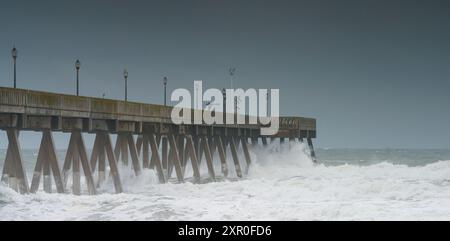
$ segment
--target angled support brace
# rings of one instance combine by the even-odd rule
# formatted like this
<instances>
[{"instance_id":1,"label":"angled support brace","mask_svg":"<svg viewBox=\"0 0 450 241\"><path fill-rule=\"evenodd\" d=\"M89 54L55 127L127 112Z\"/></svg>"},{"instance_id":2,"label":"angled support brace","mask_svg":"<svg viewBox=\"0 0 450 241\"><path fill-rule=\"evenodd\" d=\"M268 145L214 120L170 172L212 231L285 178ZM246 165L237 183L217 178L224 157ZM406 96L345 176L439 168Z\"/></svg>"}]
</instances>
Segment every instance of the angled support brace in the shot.
<instances>
[{"instance_id":1,"label":"angled support brace","mask_svg":"<svg viewBox=\"0 0 450 241\"><path fill-rule=\"evenodd\" d=\"M216 141L215 142L217 147L221 164L221 169L224 176L225 177L229 176L228 175L228 168L226 160L226 156L223 142L222 137L218 136L215 137Z\"/></svg>"},{"instance_id":2,"label":"angled support brace","mask_svg":"<svg viewBox=\"0 0 450 241\"><path fill-rule=\"evenodd\" d=\"M312 139L308 137L307 140L308 145L310 150L310 154L312 159L314 163L317 163L316 157L313 145Z\"/></svg>"},{"instance_id":3,"label":"angled support brace","mask_svg":"<svg viewBox=\"0 0 450 241\"><path fill-rule=\"evenodd\" d=\"M105 132L98 132L95 139L93 151L91 157L91 164L92 172L95 172L98 159L98 177L97 188L105 179L106 167L105 158L105 152L108 159L108 163L110 167L110 175L113 179L114 186L117 194L123 192L123 190L118 169L116 160L112 148L111 140L109 134Z\"/></svg>"},{"instance_id":4,"label":"angled support brace","mask_svg":"<svg viewBox=\"0 0 450 241\"><path fill-rule=\"evenodd\" d=\"M183 182L184 181L183 176L181 163L179 157L180 157L177 145L177 142L173 134L169 134L168 137L170 145L172 155L171 156L171 162L175 167L176 172L178 181L181 182Z\"/></svg>"},{"instance_id":5,"label":"angled support brace","mask_svg":"<svg viewBox=\"0 0 450 241\"><path fill-rule=\"evenodd\" d=\"M96 195L96 190L92 173L90 162L88 161L87 154L83 138L81 132L78 130L74 130L71 134L69 145L62 171L62 175L64 186L68 185L67 184L67 179L70 166L72 166L73 190L74 195L81 195L80 180L80 164L83 169L88 189L88 193L91 195Z\"/></svg>"},{"instance_id":6,"label":"angled support brace","mask_svg":"<svg viewBox=\"0 0 450 241\"><path fill-rule=\"evenodd\" d=\"M234 138L230 137L232 138L229 139L231 152L235 166L235 168L237 176L241 178L242 177L242 173L241 169L237 152L237 150Z\"/></svg>"},{"instance_id":7,"label":"angled support brace","mask_svg":"<svg viewBox=\"0 0 450 241\"><path fill-rule=\"evenodd\" d=\"M145 134L145 135L148 140L149 141L152 153L152 162L153 164L156 168L158 174L159 180L161 183L165 183L166 181L160 158L158 152L158 147L155 138L153 134Z\"/></svg>"},{"instance_id":8,"label":"angled support brace","mask_svg":"<svg viewBox=\"0 0 450 241\"><path fill-rule=\"evenodd\" d=\"M8 140L8 147L6 157L4 164L4 168L2 174L2 181L8 183L10 187L22 194L26 194L29 193L28 178L27 180L25 169L24 171L23 161L22 157L21 150L18 138L18 130L10 128L11 129L6 129Z\"/></svg>"},{"instance_id":9,"label":"angled support brace","mask_svg":"<svg viewBox=\"0 0 450 241\"><path fill-rule=\"evenodd\" d=\"M197 154L192 136L191 135L187 135L186 138L186 149L188 150L188 154L190 157L191 163L192 165L194 178L196 183L200 182L200 175L199 166L197 158Z\"/></svg>"},{"instance_id":10,"label":"angled support brace","mask_svg":"<svg viewBox=\"0 0 450 241\"><path fill-rule=\"evenodd\" d=\"M251 163L251 159L248 148L247 138L242 138L241 141L244 154L244 155L246 162L245 174L248 174L248 171L250 167Z\"/></svg>"},{"instance_id":11,"label":"angled support brace","mask_svg":"<svg viewBox=\"0 0 450 241\"><path fill-rule=\"evenodd\" d=\"M204 152L209 175L212 180L215 180L215 173L213 164L212 160L212 156L210 151L210 147L208 141L206 137L202 137L201 140L201 145Z\"/></svg>"},{"instance_id":12,"label":"angled support brace","mask_svg":"<svg viewBox=\"0 0 450 241\"><path fill-rule=\"evenodd\" d=\"M51 174L53 174L54 179L56 187L58 193L64 193L64 185L56 155L55 148L52 135L50 130L44 130L43 133L39 150L36 164L30 189L30 193L34 193L38 190L41 176L44 172L44 191L49 193L52 191L51 180Z\"/></svg>"}]
</instances>

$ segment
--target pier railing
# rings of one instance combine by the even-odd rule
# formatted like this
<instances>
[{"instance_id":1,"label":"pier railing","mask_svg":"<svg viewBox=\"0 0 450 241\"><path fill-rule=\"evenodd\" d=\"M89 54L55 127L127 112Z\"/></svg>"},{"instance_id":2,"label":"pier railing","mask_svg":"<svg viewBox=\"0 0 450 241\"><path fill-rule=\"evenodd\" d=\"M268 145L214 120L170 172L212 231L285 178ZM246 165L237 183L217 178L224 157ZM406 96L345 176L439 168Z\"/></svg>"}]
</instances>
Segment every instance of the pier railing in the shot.
<instances>
[{"instance_id":1,"label":"pier railing","mask_svg":"<svg viewBox=\"0 0 450 241\"><path fill-rule=\"evenodd\" d=\"M30 90L0 87L0 113L13 113L31 115L39 115L58 116L82 118L99 119L105 119L125 121L147 122L156 123L172 123L171 114L173 107L169 106L158 105L125 101L91 97L79 96ZM296 117L280 117L280 130L300 130L312 132L316 130L316 122L314 118ZM232 128L242 128L257 129L263 126L260 124L248 124L249 117L245 115L245 124L227 124L226 126ZM193 119L196 112L202 112L202 110L195 110L191 109L191 123L194 123ZM219 127L225 125L215 125ZM237 113L234 117L237 118Z\"/></svg>"},{"instance_id":2,"label":"pier railing","mask_svg":"<svg viewBox=\"0 0 450 241\"><path fill-rule=\"evenodd\" d=\"M214 165L214 157L219 158L222 178L227 178L229 174L227 158L227 149L231 153L236 177L241 178L247 173L252 163L250 151L261 143L264 148L270 143L279 145L281 151L295 142L302 142L306 138L312 159L316 162L312 139L316 137L316 120L312 118L296 117L279 117L279 132L269 137L261 135L262 124L205 125L205 123L176 125L171 118L173 107L107 99L52 93L32 90L4 88L0 89L0 129L7 130L8 144L1 180L20 193L35 193L39 188L41 176L43 176L43 190L52 193L52 175L55 183L56 191L62 193L67 191L69 174L72 173L72 193L81 194L80 184L81 170L83 170L88 193L95 194L99 186L110 176L113 180L116 192L123 192L117 161L121 160L124 165L129 165L128 160L131 156L131 165L136 175L140 175L142 168L155 169L161 184L170 181L174 169L177 182L185 182L185 170L190 160L193 171L193 182L200 183L202 177L199 166L204 156L207 166L209 179L215 181L217 177ZM30 187L24 168L19 140L19 132L29 130L42 132L42 138ZM59 168L52 131L69 132L70 136L69 144L63 166ZM89 159L82 132L95 133L95 140ZM197 114L204 114L203 110L190 110L192 119ZM110 134L118 135L113 149ZM249 116L245 116L247 124Z\"/></svg>"}]
</instances>

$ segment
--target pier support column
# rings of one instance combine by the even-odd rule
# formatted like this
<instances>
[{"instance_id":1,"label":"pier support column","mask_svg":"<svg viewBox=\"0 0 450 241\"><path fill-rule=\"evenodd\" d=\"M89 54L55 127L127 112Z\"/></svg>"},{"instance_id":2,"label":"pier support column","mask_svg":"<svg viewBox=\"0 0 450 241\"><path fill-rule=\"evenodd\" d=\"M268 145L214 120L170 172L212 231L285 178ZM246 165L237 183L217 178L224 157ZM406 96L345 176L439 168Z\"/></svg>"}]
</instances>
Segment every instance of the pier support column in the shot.
<instances>
[{"instance_id":1,"label":"pier support column","mask_svg":"<svg viewBox=\"0 0 450 241\"><path fill-rule=\"evenodd\" d=\"M206 162L208 170L209 175L212 180L215 181L215 174L212 157L208 140L206 136L202 136L204 137L201 137L201 147L205 155Z\"/></svg>"},{"instance_id":2,"label":"pier support column","mask_svg":"<svg viewBox=\"0 0 450 241\"><path fill-rule=\"evenodd\" d=\"M188 162L190 157L189 154L189 149L187 147L187 136L184 136L185 141L184 144L184 154L183 171L183 176L184 174L186 169L187 163Z\"/></svg>"},{"instance_id":3,"label":"pier support column","mask_svg":"<svg viewBox=\"0 0 450 241\"><path fill-rule=\"evenodd\" d=\"M50 162L48 161L49 157L48 152L42 154L44 155L40 156L45 160L43 164L43 181L44 191L51 194L52 190L51 172L50 167Z\"/></svg>"},{"instance_id":4,"label":"pier support column","mask_svg":"<svg viewBox=\"0 0 450 241\"><path fill-rule=\"evenodd\" d=\"M168 179L168 145L167 136L163 136L161 137L162 153L162 165L164 172L165 177L166 175L166 179Z\"/></svg>"},{"instance_id":5,"label":"pier support column","mask_svg":"<svg viewBox=\"0 0 450 241\"><path fill-rule=\"evenodd\" d=\"M6 156L4 163L4 168L2 174L2 181L9 184L10 187L22 194L25 194L29 192L28 182L24 168L22 158L20 145L18 139L18 130L10 128L11 129L6 129L8 140L8 146Z\"/></svg>"},{"instance_id":6,"label":"pier support column","mask_svg":"<svg viewBox=\"0 0 450 241\"><path fill-rule=\"evenodd\" d=\"M248 170L249 170L251 164L251 160L248 148L247 138L241 138L242 147L243 149L244 155L246 162L245 174L248 174Z\"/></svg>"},{"instance_id":7,"label":"pier support column","mask_svg":"<svg viewBox=\"0 0 450 241\"><path fill-rule=\"evenodd\" d=\"M177 144L179 153L179 158L182 168L182 172L184 177L184 172L186 164L186 157L185 140L185 136L183 135L179 135L177 140Z\"/></svg>"},{"instance_id":8,"label":"pier support column","mask_svg":"<svg viewBox=\"0 0 450 241\"><path fill-rule=\"evenodd\" d=\"M177 178L179 182L183 182L184 180L183 176L181 163L179 158L180 158L179 152L177 146L177 141L174 135L173 134L169 134L168 136L171 152L171 159L170 163L175 167ZM171 169L170 165L169 168L170 169Z\"/></svg>"},{"instance_id":9,"label":"pier support column","mask_svg":"<svg viewBox=\"0 0 450 241\"><path fill-rule=\"evenodd\" d=\"M242 173L241 169L237 152L237 150L234 138L232 137L230 137L229 140L231 152L235 166L235 168L237 176L241 178L242 177Z\"/></svg>"},{"instance_id":10,"label":"pier support column","mask_svg":"<svg viewBox=\"0 0 450 241\"><path fill-rule=\"evenodd\" d=\"M115 150L114 149L115 155L115 159L116 157L117 161L120 156L122 157L122 161L124 165L128 165L128 151L129 151L132 161L133 168L136 175L136 176L140 175L141 169L138 154L133 136L131 132L124 132L122 133L118 133Z\"/></svg>"},{"instance_id":11,"label":"pier support column","mask_svg":"<svg viewBox=\"0 0 450 241\"><path fill-rule=\"evenodd\" d=\"M238 151L240 146L241 138L237 137L235 137L233 138L235 142L236 150Z\"/></svg>"},{"instance_id":12,"label":"pier support column","mask_svg":"<svg viewBox=\"0 0 450 241\"><path fill-rule=\"evenodd\" d=\"M124 164L128 166L129 162L129 157L127 145L127 138L125 137L122 141L121 146L122 160Z\"/></svg>"},{"instance_id":13,"label":"pier support column","mask_svg":"<svg viewBox=\"0 0 450 241\"><path fill-rule=\"evenodd\" d=\"M188 150L187 153L189 155L191 162L193 170L193 174L195 182L196 183L200 182L200 174L198 161L197 156L197 152L194 144L193 137L190 135L186 135L186 149Z\"/></svg>"},{"instance_id":14,"label":"pier support column","mask_svg":"<svg viewBox=\"0 0 450 241\"><path fill-rule=\"evenodd\" d=\"M116 193L120 193L123 192L122 186L115 156L112 149L112 146L109 134L105 132L97 132L96 135L90 161L92 172L95 172L98 160L98 177L97 188L105 180L106 174L105 176L106 170L106 165L105 160L106 162L105 153L107 155L110 168L110 176L112 176Z\"/></svg>"},{"instance_id":15,"label":"pier support column","mask_svg":"<svg viewBox=\"0 0 450 241\"><path fill-rule=\"evenodd\" d=\"M156 158L160 159L159 164L163 165L161 163L161 160L158 153L159 153L158 151L156 152L153 151L153 149L151 149L151 153L150 168L153 169L155 168L156 162ZM161 135L156 135L156 139L153 135L154 134L149 133L147 134L146 132L147 139L149 140L149 144L151 144L150 141L150 135L153 136L154 141L155 139L156 150L159 150L160 145L161 141Z\"/></svg>"},{"instance_id":16,"label":"pier support column","mask_svg":"<svg viewBox=\"0 0 450 241\"><path fill-rule=\"evenodd\" d=\"M54 179L56 187L58 193L64 193L64 185L57 158L51 130L47 129L43 131L40 147L38 153L36 165L35 167L31 185L30 192L34 193L38 190L41 176L44 172L43 182L44 187L44 191L49 193L52 191L51 178L51 174L53 174Z\"/></svg>"},{"instance_id":17,"label":"pier support column","mask_svg":"<svg viewBox=\"0 0 450 241\"><path fill-rule=\"evenodd\" d=\"M8 186L16 191L18 191L17 185L17 181L15 167L15 163L11 153L11 148L9 144L8 145L6 155L4 162L3 170L1 180L4 183L8 184Z\"/></svg>"},{"instance_id":18,"label":"pier support column","mask_svg":"<svg viewBox=\"0 0 450 241\"><path fill-rule=\"evenodd\" d=\"M127 133L128 146L130 151L131 157L132 158L133 168L135 172L136 176L140 175L141 171L138 155L136 148L136 147L133 136L131 133Z\"/></svg>"},{"instance_id":19,"label":"pier support column","mask_svg":"<svg viewBox=\"0 0 450 241\"><path fill-rule=\"evenodd\" d=\"M195 135L192 136L192 138L194 147L196 154L198 166L199 165L201 164L202 155L202 151L199 144L199 136Z\"/></svg>"},{"instance_id":20,"label":"pier support column","mask_svg":"<svg viewBox=\"0 0 450 241\"><path fill-rule=\"evenodd\" d=\"M83 138L81 132L78 130L74 130L71 134L69 145L65 160L63 167L62 174L64 186L66 186L68 174L71 165L72 166L73 172L73 192L76 196L81 194L80 187L80 161L84 172L89 194L91 195L95 195L96 191L89 161L88 162L87 154Z\"/></svg>"},{"instance_id":21,"label":"pier support column","mask_svg":"<svg viewBox=\"0 0 450 241\"><path fill-rule=\"evenodd\" d=\"M125 133L118 133L114 150L116 161L120 161L119 160L121 156L122 163L127 166L128 166L128 161L129 153L128 155L127 141L128 143L127 137Z\"/></svg>"},{"instance_id":22,"label":"pier support column","mask_svg":"<svg viewBox=\"0 0 450 241\"><path fill-rule=\"evenodd\" d=\"M172 176L173 168L174 167L173 158L173 150L170 145L169 138L168 139L168 151L167 168L167 173L166 173L168 181Z\"/></svg>"},{"instance_id":23,"label":"pier support column","mask_svg":"<svg viewBox=\"0 0 450 241\"><path fill-rule=\"evenodd\" d=\"M213 158L216 150L216 145L215 138L213 136L209 136L208 138L208 142L210 149L211 155Z\"/></svg>"},{"instance_id":24,"label":"pier support column","mask_svg":"<svg viewBox=\"0 0 450 241\"><path fill-rule=\"evenodd\" d=\"M218 136L216 136L214 141L218 150L220 160L221 164L221 169L223 174L225 178L228 176L228 168L226 160L226 155L223 142L222 137Z\"/></svg>"},{"instance_id":25,"label":"pier support column","mask_svg":"<svg viewBox=\"0 0 450 241\"><path fill-rule=\"evenodd\" d=\"M150 168L150 163L149 159L150 157L149 142L148 137L147 137L144 135L142 135L142 153L143 165L142 165L144 169ZM140 153L140 151L137 152Z\"/></svg>"},{"instance_id":26,"label":"pier support column","mask_svg":"<svg viewBox=\"0 0 450 241\"><path fill-rule=\"evenodd\" d=\"M262 143L265 148L268 144L267 139L266 137L265 137L261 137Z\"/></svg>"},{"instance_id":27,"label":"pier support column","mask_svg":"<svg viewBox=\"0 0 450 241\"><path fill-rule=\"evenodd\" d=\"M139 135L138 136L136 142L136 147L137 153L140 153L143 146L143 135L141 134Z\"/></svg>"},{"instance_id":28,"label":"pier support column","mask_svg":"<svg viewBox=\"0 0 450 241\"><path fill-rule=\"evenodd\" d=\"M168 179L170 179L172 175L175 164L174 161L174 156L175 154L174 149L170 143L170 137L169 135L173 135L169 133L168 138L169 147L168 156L168 166L167 171ZM174 136L175 140L175 144L178 152L178 159L180 160L180 164L181 164L181 160L179 157L180 154L179 153L178 141L179 137L175 135Z\"/></svg>"},{"instance_id":29,"label":"pier support column","mask_svg":"<svg viewBox=\"0 0 450 241\"><path fill-rule=\"evenodd\" d=\"M312 139L308 137L307 140L308 145L310 150L310 154L312 159L314 163L317 163L316 157L313 145Z\"/></svg>"},{"instance_id":30,"label":"pier support column","mask_svg":"<svg viewBox=\"0 0 450 241\"><path fill-rule=\"evenodd\" d=\"M280 147L280 152L284 151L285 149L285 138L284 137L280 137L279 139Z\"/></svg>"},{"instance_id":31,"label":"pier support column","mask_svg":"<svg viewBox=\"0 0 450 241\"><path fill-rule=\"evenodd\" d=\"M92 173L94 173L95 172L97 160L98 160L99 166L98 170L99 170L97 185L95 186L99 187L100 183L104 181L105 175L105 165L104 152L103 148L101 151L99 146L104 145L101 143L101 139L98 134L96 134L93 146L90 160L90 164L92 169ZM103 159L101 161L100 158L100 152L102 152Z\"/></svg>"},{"instance_id":32,"label":"pier support column","mask_svg":"<svg viewBox=\"0 0 450 241\"><path fill-rule=\"evenodd\" d=\"M159 154L158 149L158 145L156 139L160 139L161 138L155 138L153 134L151 133L145 133L143 138L147 139L150 145L152 154L151 160L150 167L156 167L157 175L158 173L159 180L161 183L165 183L166 181L164 172ZM158 141L159 144L159 140Z\"/></svg>"}]
</instances>

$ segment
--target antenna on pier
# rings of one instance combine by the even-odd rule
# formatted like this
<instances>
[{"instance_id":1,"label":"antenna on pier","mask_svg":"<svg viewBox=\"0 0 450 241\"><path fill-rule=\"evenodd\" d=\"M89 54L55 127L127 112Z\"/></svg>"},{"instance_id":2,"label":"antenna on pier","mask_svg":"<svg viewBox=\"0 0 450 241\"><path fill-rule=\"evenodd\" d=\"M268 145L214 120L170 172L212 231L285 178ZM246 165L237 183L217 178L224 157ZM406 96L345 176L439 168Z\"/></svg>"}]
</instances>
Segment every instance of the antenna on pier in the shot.
<instances>
[{"instance_id":1,"label":"antenna on pier","mask_svg":"<svg viewBox=\"0 0 450 241\"><path fill-rule=\"evenodd\" d=\"M236 71L236 68L234 67L230 67L229 69L230 81L230 86L232 90L233 88L233 78Z\"/></svg>"},{"instance_id":2,"label":"antenna on pier","mask_svg":"<svg viewBox=\"0 0 450 241\"><path fill-rule=\"evenodd\" d=\"M236 68L234 67L230 67L229 70L230 79L230 83L231 89L233 89L233 85L234 77L236 70ZM237 97L235 97L234 102L236 112L238 112L239 109L238 104L241 100Z\"/></svg>"}]
</instances>

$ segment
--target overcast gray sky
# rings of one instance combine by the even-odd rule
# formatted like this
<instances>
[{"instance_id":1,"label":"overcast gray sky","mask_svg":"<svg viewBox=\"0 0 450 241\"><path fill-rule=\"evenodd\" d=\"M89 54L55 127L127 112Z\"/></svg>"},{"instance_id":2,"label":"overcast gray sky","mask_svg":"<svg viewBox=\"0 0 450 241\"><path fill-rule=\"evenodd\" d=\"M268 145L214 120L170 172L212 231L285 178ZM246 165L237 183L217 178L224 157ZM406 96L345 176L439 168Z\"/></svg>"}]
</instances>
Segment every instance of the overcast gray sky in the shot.
<instances>
[{"instance_id":1,"label":"overcast gray sky","mask_svg":"<svg viewBox=\"0 0 450 241\"><path fill-rule=\"evenodd\" d=\"M123 98L123 67L129 68L129 100L153 103L162 103L162 76L168 76L170 88L193 88L193 80L203 80L205 88L229 87L227 72L229 65L237 68L235 85L244 88L280 88L281 114L317 118L318 138L316 142L319 147L367 147L450 148L450 5L449 1L385 1L381 0L329 1L243 1L111 1L89 0L67 1L27 1L16 0L0 2L0 86L12 86L12 64L10 52L14 43L18 49L18 87L64 93L75 93L74 61L78 58L82 61L80 94L88 96L101 96L104 92L108 98ZM37 147L39 140L39 134L24 134L20 135L23 147ZM68 135L57 135L58 146L64 148Z\"/></svg>"}]
</instances>

